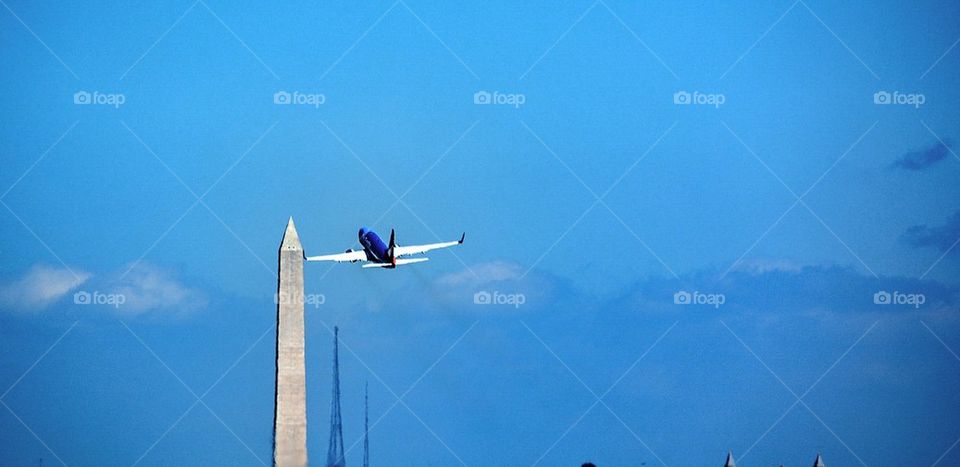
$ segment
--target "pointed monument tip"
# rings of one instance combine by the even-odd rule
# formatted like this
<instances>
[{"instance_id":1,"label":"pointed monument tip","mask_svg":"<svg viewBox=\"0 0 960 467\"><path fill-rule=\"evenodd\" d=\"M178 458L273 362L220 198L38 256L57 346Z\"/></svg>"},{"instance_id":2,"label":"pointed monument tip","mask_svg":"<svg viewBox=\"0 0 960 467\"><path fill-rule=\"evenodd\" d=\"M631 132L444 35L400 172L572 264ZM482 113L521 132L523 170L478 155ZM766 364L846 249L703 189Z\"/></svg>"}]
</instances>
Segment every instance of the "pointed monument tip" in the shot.
<instances>
[{"instance_id":1,"label":"pointed monument tip","mask_svg":"<svg viewBox=\"0 0 960 467\"><path fill-rule=\"evenodd\" d=\"M288 220L288 221L281 244L281 249L286 250L302 250L302 246L293 220L292 215Z\"/></svg>"},{"instance_id":2,"label":"pointed monument tip","mask_svg":"<svg viewBox=\"0 0 960 467\"><path fill-rule=\"evenodd\" d=\"M724 467L736 467L731 451L728 451L728 454Z\"/></svg>"}]
</instances>

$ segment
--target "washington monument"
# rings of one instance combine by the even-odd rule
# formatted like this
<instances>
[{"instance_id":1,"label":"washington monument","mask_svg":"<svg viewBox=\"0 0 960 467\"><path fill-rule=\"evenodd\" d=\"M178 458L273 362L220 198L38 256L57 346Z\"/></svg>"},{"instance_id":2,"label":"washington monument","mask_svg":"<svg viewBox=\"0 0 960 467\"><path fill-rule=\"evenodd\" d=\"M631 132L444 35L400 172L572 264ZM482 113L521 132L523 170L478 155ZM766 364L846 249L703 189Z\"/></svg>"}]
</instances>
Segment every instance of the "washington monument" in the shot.
<instances>
[{"instance_id":1,"label":"washington monument","mask_svg":"<svg viewBox=\"0 0 960 467\"><path fill-rule=\"evenodd\" d=\"M306 395L304 341L304 280L303 271L304 253L292 217L288 221L279 250L279 279L277 301L276 379L274 445L274 465L283 467L292 466L302 467L307 465L306 430Z\"/></svg>"}]
</instances>

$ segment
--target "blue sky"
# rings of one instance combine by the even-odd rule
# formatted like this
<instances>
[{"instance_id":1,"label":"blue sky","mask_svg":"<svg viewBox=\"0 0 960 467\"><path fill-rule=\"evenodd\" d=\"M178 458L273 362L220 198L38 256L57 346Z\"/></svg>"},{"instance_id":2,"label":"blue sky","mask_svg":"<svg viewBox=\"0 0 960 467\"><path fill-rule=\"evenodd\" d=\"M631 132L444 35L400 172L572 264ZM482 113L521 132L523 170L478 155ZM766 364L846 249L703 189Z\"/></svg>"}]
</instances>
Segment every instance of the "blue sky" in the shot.
<instances>
[{"instance_id":1,"label":"blue sky","mask_svg":"<svg viewBox=\"0 0 960 467\"><path fill-rule=\"evenodd\" d=\"M358 226L396 232L403 245L448 240L467 231L465 246L432 254L430 263L393 271L362 270L356 265L306 264L306 289L324 302L307 310L308 430L310 458L325 459L332 328L341 326L344 436L348 448L362 435L362 386L370 383L372 462L378 465L580 465L710 465L732 451L742 465L807 464L821 451L828 465L953 465L960 462L960 423L946 416L958 407L960 227L958 134L960 6L953 2L734 2L718 5L610 1L524 4L489 2L451 6L404 0L357 5L296 2L282 7L204 0L166 3L68 5L5 1L0 12L1 89L0 183L0 457L5 465L84 465L259 464L271 461L276 253L286 220L293 215L308 255L355 247ZM523 297L523 305L476 305L475 293ZM475 104L480 91L522 98L522 105ZM323 98L319 105L274 103L279 91ZM116 300L119 304L76 304L76 293ZM722 304L677 304L684 296ZM359 445L346 455L351 465L361 461Z\"/></svg>"}]
</instances>

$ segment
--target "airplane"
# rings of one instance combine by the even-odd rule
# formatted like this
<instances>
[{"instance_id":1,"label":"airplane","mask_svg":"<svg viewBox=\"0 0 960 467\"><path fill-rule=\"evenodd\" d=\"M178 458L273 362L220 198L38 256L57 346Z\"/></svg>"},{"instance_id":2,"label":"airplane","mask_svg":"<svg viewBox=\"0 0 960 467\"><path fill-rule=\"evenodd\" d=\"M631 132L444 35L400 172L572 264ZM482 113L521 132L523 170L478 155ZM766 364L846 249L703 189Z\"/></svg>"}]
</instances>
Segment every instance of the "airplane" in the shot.
<instances>
[{"instance_id":1,"label":"airplane","mask_svg":"<svg viewBox=\"0 0 960 467\"><path fill-rule=\"evenodd\" d=\"M465 233L456 241L410 246L401 246L396 244L395 232L392 228L388 244L384 244L383 240L372 230L362 226L358 233L359 241L363 248L362 250L347 249L344 253L306 257L306 261L325 261L350 262L367 261L361 268L371 268L375 267L393 269L400 265L418 263L428 261L426 257L403 259L402 256L414 255L437 249L455 246L464 243Z\"/></svg>"}]
</instances>

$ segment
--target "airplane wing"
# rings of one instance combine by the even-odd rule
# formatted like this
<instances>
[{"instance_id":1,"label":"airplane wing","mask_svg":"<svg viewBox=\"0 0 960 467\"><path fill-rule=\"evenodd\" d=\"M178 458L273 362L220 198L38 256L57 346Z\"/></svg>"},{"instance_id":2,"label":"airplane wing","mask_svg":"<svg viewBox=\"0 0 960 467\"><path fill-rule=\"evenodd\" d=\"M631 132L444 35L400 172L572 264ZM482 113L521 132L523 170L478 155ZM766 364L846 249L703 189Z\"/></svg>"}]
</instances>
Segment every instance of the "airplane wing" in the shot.
<instances>
[{"instance_id":1,"label":"airplane wing","mask_svg":"<svg viewBox=\"0 0 960 467\"><path fill-rule=\"evenodd\" d=\"M326 255L307 257L306 261L329 261L344 262L367 261L367 257L365 251L361 250L351 251L343 253Z\"/></svg>"},{"instance_id":2,"label":"airplane wing","mask_svg":"<svg viewBox=\"0 0 960 467\"><path fill-rule=\"evenodd\" d=\"M397 259L395 263L396 266L424 262L429 260L429 258L412 258L410 259ZM361 266L363 268L373 268L377 267L384 268L389 268L395 266L390 263L368 263Z\"/></svg>"},{"instance_id":3,"label":"airplane wing","mask_svg":"<svg viewBox=\"0 0 960 467\"><path fill-rule=\"evenodd\" d=\"M465 232L458 241L445 242L421 245L403 246L394 246L394 256L398 257L423 253L436 249L451 247L462 244L465 238Z\"/></svg>"}]
</instances>

